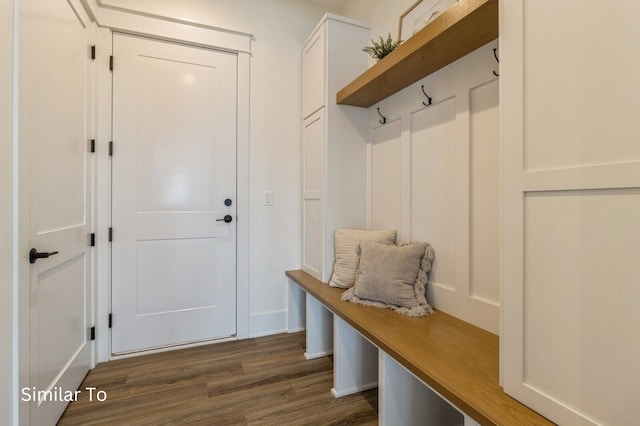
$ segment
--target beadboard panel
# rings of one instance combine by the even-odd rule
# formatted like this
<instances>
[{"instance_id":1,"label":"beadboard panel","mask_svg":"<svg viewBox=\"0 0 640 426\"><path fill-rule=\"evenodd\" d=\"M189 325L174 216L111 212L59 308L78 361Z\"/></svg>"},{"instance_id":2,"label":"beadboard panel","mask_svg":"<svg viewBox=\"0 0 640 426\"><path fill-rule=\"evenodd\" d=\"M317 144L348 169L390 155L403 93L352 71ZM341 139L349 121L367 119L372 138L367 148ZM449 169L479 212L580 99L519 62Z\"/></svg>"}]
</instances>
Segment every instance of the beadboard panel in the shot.
<instances>
[{"instance_id":1,"label":"beadboard panel","mask_svg":"<svg viewBox=\"0 0 640 426\"><path fill-rule=\"evenodd\" d=\"M370 138L368 165L369 183L368 224L372 229L397 228L399 242L427 241L435 248L436 256L428 291L428 300L439 309L494 333L499 333L499 212L498 79L493 73L497 66L492 49L497 47L497 42L492 42L424 79L408 87L369 109ZM432 97L432 104L428 105L425 93Z\"/></svg>"},{"instance_id":2,"label":"beadboard panel","mask_svg":"<svg viewBox=\"0 0 640 426\"><path fill-rule=\"evenodd\" d=\"M401 225L401 186L402 168L401 145L401 121L397 120L389 125L374 129L371 134L371 190L370 195L371 229L395 229L400 231Z\"/></svg>"},{"instance_id":3,"label":"beadboard panel","mask_svg":"<svg viewBox=\"0 0 640 426\"><path fill-rule=\"evenodd\" d=\"M488 83L472 89L470 93L470 252L470 296L498 305L499 301L499 204L499 169L496 165L496 161L499 157L499 119L498 80L493 80Z\"/></svg>"},{"instance_id":4,"label":"beadboard panel","mask_svg":"<svg viewBox=\"0 0 640 426\"><path fill-rule=\"evenodd\" d=\"M456 245L458 221L456 211L456 187L461 184L457 181L456 166L456 98L450 98L412 114L410 131L411 139L411 240L428 241L434 248L437 254L430 277L430 284L436 287L437 295L443 295L438 299L443 299L456 290Z\"/></svg>"}]
</instances>

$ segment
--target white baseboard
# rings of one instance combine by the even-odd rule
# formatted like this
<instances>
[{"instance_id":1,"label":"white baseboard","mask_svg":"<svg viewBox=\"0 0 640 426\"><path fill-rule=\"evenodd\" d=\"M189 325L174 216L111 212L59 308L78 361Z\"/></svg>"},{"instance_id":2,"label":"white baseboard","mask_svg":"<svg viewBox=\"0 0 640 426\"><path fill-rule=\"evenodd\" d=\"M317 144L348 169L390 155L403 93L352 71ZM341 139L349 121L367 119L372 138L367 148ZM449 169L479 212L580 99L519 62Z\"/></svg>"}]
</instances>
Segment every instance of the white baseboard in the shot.
<instances>
[{"instance_id":1,"label":"white baseboard","mask_svg":"<svg viewBox=\"0 0 640 426\"><path fill-rule=\"evenodd\" d=\"M335 388L331 388L331 392L334 397L338 398L356 393L364 391L378 387L378 382L366 384L357 387L336 391Z\"/></svg>"},{"instance_id":2,"label":"white baseboard","mask_svg":"<svg viewBox=\"0 0 640 426\"><path fill-rule=\"evenodd\" d=\"M310 354L306 352L304 354L306 360L310 360L319 358L331 355L333 354L333 351L324 351L326 352L321 352Z\"/></svg>"},{"instance_id":3,"label":"white baseboard","mask_svg":"<svg viewBox=\"0 0 640 426\"><path fill-rule=\"evenodd\" d=\"M250 314L249 325L249 337L253 338L258 337L275 334L288 332L287 325L287 310L278 311L255 314Z\"/></svg>"}]
</instances>

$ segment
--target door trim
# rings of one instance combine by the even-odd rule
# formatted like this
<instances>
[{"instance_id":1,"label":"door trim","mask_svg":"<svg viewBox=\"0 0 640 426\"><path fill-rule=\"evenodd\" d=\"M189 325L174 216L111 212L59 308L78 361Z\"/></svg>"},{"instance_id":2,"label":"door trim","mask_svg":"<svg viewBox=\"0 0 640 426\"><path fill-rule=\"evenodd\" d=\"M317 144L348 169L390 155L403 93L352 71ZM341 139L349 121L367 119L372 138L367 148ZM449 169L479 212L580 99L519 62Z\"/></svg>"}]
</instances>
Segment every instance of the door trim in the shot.
<instances>
[{"instance_id":1,"label":"door trim","mask_svg":"<svg viewBox=\"0 0 640 426\"><path fill-rule=\"evenodd\" d=\"M107 65L96 69L96 138L97 170L96 174L97 214L97 226L96 230L98 254L97 262L96 339L97 362L104 362L112 359L110 330L108 324L108 317L111 305L111 248L107 236L107 231L111 224L111 158L108 154L108 144L111 139L111 123L112 87L111 74ZM242 50L237 50L237 89L237 207L236 306L237 339L249 338L249 159L250 125L249 111L250 65L250 53ZM112 53L112 33L122 26L118 25L112 28L96 27L97 63L108 63L108 58ZM159 37L155 34L137 30L128 33L168 41L176 42L219 50L219 46L210 44L210 39L190 40L171 37ZM174 25L176 33L180 34L184 24L167 22L166 25ZM117 68L117 57L113 65ZM137 16L142 20L147 18Z\"/></svg>"},{"instance_id":2,"label":"door trim","mask_svg":"<svg viewBox=\"0 0 640 426\"><path fill-rule=\"evenodd\" d=\"M242 52L250 54L252 35L247 33L197 23L178 18L148 14L134 9L112 6L100 0L81 0L92 18L100 27L108 28L113 31L117 31L170 41L175 41L193 45L238 53Z\"/></svg>"}]
</instances>

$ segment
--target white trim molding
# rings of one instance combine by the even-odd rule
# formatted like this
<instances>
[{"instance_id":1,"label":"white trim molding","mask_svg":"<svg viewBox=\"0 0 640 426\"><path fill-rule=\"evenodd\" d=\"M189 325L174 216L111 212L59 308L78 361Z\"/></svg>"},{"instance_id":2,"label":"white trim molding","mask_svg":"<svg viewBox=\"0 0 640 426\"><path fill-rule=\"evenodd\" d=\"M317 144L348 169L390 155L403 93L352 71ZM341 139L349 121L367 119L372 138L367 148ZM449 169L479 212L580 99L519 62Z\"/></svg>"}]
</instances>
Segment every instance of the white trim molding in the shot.
<instances>
[{"instance_id":1,"label":"white trim molding","mask_svg":"<svg viewBox=\"0 0 640 426\"><path fill-rule=\"evenodd\" d=\"M132 9L127 9L106 4L100 0L81 0L87 12L99 27L106 27L114 31L120 31L132 34L143 35L205 47L236 52L250 53L253 36L250 34L211 26L183 19L179 19L140 12Z\"/></svg>"}]
</instances>

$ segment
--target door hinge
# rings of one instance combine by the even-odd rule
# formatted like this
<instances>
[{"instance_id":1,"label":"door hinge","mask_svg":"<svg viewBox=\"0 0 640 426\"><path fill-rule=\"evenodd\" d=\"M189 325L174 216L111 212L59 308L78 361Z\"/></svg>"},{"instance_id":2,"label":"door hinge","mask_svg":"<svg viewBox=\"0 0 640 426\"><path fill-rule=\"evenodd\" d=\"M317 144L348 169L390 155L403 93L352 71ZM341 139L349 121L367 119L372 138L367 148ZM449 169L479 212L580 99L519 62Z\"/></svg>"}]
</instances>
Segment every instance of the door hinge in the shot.
<instances>
[{"instance_id":1,"label":"door hinge","mask_svg":"<svg viewBox=\"0 0 640 426\"><path fill-rule=\"evenodd\" d=\"M95 139L91 139L90 142L90 153L95 153L95 147L96 149L95 143Z\"/></svg>"},{"instance_id":2,"label":"door hinge","mask_svg":"<svg viewBox=\"0 0 640 426\"><path fill-rule=\"evenodd\" d=\"M96 59L96 47L97 46L93 45L91 47L91 59L94 60Z\"/></svg>"},{"instance_id":3,"label":"door hinge","mask_svg":"<svg viewBox=\"0 0 640 426\"><path fill-rule=\"evenodd\" d=\"M96 331L95 330L95 326L93 326L92 328L91 326L90 333L90 340L93 341L95 340Z\"/></svg>"},{"instance_id":4,"label":"door hinge","mask_svg":"<svg viewBox=\"0 0 640 426\"><path fill-rule=\"evenodd\" d=\"M110 71L113 71L113 55L111 55L109 61L109 67Z\"/></svg>"},{"instance_id":5,"label":"door hinge","mask_svg":"<svg viewBox=\"0 0 640 426\"><path fill-rule=\"evenodd\" d=\"M111 329L112 327L112 313L109 313L108 320L108 328Z\"/></svg>"},{"instance_id":6,"label":"door hinge","mask_svg":"<svg viewBox=\"0 0 640 426\"><path fill-rule=\"evenodd\" d=\"M113 238L113 228L110 227L108 231L108 241L111 242L112 242Z\"/></svg>"},{"instance_id":7,"label":"door hinge","mask_svg":"<svg viewBox=\"0 0 640 426\"><path fill-rule=\"evenodd\" d=\"M109 143L109 156L113 156L113 143L111 140Z\"/></svg>"},{"instance_id":8,"label":"door hinge","mask_svg":"<svg viewBox=\"0 0 640 426\"><path fill-rule=\"evenodd\" d=\"M96 235L95 233L91 233L90 236L90 246L93 247L96 245Z\"/></svg>"}]
</instances>

